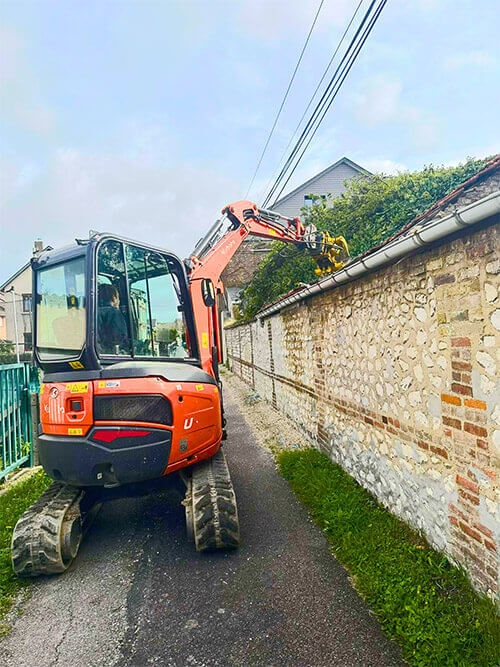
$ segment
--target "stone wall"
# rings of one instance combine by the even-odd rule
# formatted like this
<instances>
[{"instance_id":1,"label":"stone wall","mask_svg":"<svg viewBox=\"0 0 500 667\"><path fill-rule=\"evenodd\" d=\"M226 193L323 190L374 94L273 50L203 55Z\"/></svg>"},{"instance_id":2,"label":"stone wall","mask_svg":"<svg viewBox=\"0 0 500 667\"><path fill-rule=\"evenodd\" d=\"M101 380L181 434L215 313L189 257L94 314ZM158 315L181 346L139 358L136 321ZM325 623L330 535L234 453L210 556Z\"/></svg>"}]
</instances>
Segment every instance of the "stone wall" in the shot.
<instances>
[{"instance_id":1,"label":"stone wall","mask_svg":"<svg viewBox=\"0 0 500 667\"><path fill-rule=\"evenodd\" d=\"M500 331L500 299L498 295L500 262L499 219L483 222L474 232L451 240L350 283L302 301L267 318L226 329L229 366L271 404L294 421L309 442L323 450L377 497L385 506L426 535L430 543L466 569L476 589L498 596L499 493L498 464L500 449L500 423L498 354Z\"/></svg>"}]
</instances>

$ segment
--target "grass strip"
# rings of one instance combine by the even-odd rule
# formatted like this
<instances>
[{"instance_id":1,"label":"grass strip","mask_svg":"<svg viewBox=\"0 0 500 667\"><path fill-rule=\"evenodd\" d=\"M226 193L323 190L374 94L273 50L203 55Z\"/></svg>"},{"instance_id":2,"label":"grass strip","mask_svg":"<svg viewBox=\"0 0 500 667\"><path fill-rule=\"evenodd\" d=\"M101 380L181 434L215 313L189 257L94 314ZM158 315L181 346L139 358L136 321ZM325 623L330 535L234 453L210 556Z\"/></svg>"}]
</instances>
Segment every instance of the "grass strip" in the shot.
<instances>
[{"instance_id":1,"label":"grass strip","mask_svg":"<svg viewBox=\"0 0 500 667\"><path fill-rule=\"evenodd\" d=\"M10 545L13 529L18 519L37 499L50 484L52 480L46 476L44 472L40 471L14 485L0 496L0 620L12 604L15 595L21 587L25 586L26 582L16 576L12 570Z\"/></svg>"},{"instance_id":2,"label":"grass strip","mask_svg":"<svg viewBox=\"0 0 500 667\"><path fill-rule=\"evenodd\" d=\"M414 666L496 666L500 664L500 623L494 604L476 593L462 571L451 564L444 555L433 550L422 537L385 509L362 487L339 466L315 449L283 451L276 454L280 472L288 480L297 496L308 509L331 543L333 552L354 578L357 589L377 616L385 632L400 644L406 661Z\"/></svg>"}]
</instances>

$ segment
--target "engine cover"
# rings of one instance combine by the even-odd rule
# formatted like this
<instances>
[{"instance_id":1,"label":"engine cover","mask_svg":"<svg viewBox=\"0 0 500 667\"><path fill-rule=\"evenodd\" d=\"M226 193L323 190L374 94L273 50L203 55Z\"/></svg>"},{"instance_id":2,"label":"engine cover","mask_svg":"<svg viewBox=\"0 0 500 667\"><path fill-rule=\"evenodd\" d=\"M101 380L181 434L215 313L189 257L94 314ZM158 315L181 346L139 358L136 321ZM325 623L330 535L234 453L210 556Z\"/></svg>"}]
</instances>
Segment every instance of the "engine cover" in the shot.
<instances>
[{"instance_id":1,"label":"engine cover","mask_svg":"<svg viewBox=\"0 0 500 667\"><path fill-rule=\"evenodd\" d=\"M222 434L220 392L216 384L195 382L170 382L161 377L136 377L132 378L103 379L80 382L54 382L42 384L40 398L40 459L47 473L56 479L76 485L111 485L153 479L213 455L220 445Z\"/></svg>"}]
</instances>

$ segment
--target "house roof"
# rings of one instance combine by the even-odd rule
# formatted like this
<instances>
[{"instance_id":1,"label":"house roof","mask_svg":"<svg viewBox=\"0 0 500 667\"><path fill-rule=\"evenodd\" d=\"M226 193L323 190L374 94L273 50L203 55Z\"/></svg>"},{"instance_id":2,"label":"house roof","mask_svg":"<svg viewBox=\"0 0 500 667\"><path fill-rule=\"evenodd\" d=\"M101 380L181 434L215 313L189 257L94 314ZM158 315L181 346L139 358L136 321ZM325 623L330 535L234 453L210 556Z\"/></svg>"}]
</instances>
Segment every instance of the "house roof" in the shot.
<instances>
[{"instance_id":1,"label":"house roof","mask_svg":"<svg viewBox=\"0 0 500 667\"><path fill-rule=\"evenodd\" d=\"M30 267L30 262L28 262L20 268L17 272L7 279L4 283L0 285L0 291L4 291L5 287L16 278L20 275L29 267Z\"/></svg>"},{"instance_id":2,"label":"house roof","mask_svg":"<svg viewBox=\"0 0 500 667\"><path fill-rule=\"evenodd\" d=\"M319 179L332 171L342 164L346 164L360 173L360 174L368 176L372 174L370 172L348 158L344 156L331 165L308 180L274 203L273 206L279 205L285 202L294 195L308 186L311 185Z\"/></svg>"},{"instance_id":3,"label":"house roof","mask_svg":"<svg viewBox=\"0 0 500 667\"><path fill-rule=\"evenodd\" d=\"M23 273L26 269L30 267L31 262L29 261L24 265L16 272L0 285L0 292L4 291L5 287ZM49 251L54 249L50 246L47 246L43 248L43 251Z\"/></svg>"}]
</instances>

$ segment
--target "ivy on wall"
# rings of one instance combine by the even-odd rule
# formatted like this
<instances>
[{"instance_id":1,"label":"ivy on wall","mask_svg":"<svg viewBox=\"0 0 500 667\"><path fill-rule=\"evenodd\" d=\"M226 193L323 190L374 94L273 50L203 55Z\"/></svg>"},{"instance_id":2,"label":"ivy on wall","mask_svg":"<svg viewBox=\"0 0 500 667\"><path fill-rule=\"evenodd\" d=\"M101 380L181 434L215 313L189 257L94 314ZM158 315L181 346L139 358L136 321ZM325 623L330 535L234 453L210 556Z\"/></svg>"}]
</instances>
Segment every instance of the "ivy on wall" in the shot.
<instances>
[{"instance_id":1,"label":"ivy on wall","mask_svg":"<svg viewBox=\"0 0 500 667\"><path fill-rule=\"evenodd\" d=\"M346 182L346 192L334 198L330 196L325 199L312 195L313 205L302 209L304 224L315 224L318 229L326 229L336 236L342 235L347 239L352 257L354 257L379 244L451 191L482 169L489 160L470 159L464 163L454 167L435 167L431 165L419 171L398 173L390 176L378 175ZM252 318L262 307L303 283L313 282L318 279L314 272L314 262L302 249L276 242L249 284L242 293L241 310L243 318Z\"/></svg>"}]
</instances>

